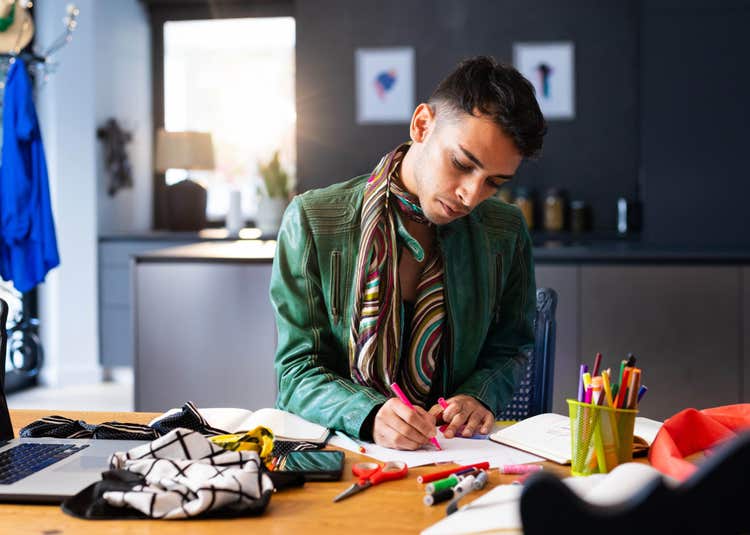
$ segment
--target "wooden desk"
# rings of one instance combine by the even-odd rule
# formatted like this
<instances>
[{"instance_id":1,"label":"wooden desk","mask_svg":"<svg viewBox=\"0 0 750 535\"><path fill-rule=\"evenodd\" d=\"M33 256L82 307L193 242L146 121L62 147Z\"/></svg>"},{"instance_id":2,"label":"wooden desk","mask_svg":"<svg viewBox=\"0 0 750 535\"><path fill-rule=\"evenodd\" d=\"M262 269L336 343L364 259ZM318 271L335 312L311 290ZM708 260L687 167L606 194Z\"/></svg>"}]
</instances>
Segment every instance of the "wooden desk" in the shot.
<instances>
[{"instance_id":1,"label":"wooden desk","mask_svg":"<svg viewBox=\"0 0 750 535\"><path fill-rule=\"evenodd\" d=\"M417 533L445 516L445 506L427 507L422 504L423 488L416 481L416 476L437 470L434 466L411 469L406 479L387 483L370 489L359 495L335 504L331 500L353 482L351 464L365 457L347 451L343 481L306 484L304 488L286 490L273 495L263 516L226 520L192 520L188 521L144 520L87 521L74 518L63 513L59 506L0 504L0 524L2 532L53 535L62 535L82 533L117 535L140 533L149 534L222 533L261 533L265 534L314 533L370 533L379 534ZM147 413L81 412L44 410L12 410L11 417L16 431L33 420L49 414L58 414L92 423L114 420L143 423L150 421L157 414ZM467 503L496 485L513 481L514 476L501 476L494 470L490 475L490 482L485 491L475 493L465 499ZM552 463L545 463L545 468L561 475L569 475L569 469Z\"/></svg>"}]
</instances>

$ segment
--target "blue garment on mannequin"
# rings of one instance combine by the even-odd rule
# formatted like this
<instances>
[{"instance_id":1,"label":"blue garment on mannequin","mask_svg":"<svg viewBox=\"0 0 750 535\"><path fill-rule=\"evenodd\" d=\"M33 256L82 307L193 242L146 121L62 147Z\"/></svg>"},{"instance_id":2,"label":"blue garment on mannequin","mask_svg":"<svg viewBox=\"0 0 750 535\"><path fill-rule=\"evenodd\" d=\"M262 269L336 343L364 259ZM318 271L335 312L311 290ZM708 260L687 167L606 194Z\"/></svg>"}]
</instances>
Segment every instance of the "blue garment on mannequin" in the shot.
<instances>
[{"instance_id":1,"label":"blue garment on mannequin","mask_svg":"<svg viewBox=\"0 0 750 535\"><path fill-rule=\"evenodd\" d=\"M33 101L32 86L24 61L17 57L7 75L3 107L3 130L2 163L0 170L0 276L6 280L12 280L16 289L22 292L28 291L44 280L46 274L60 263L51 206L46 161L38 120Z\"/></svg>"}]
</instances>

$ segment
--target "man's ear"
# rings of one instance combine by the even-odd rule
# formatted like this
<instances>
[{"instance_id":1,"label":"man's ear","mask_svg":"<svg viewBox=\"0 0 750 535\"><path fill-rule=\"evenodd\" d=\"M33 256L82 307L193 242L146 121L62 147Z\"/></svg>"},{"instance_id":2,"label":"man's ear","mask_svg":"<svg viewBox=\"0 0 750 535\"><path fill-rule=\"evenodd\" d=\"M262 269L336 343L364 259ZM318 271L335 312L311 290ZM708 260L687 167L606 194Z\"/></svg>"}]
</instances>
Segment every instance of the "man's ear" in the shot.
<instances>
[{"instance_id":1,"label":"man's ear","mask_svg":"<svg viewBox=\"0 0 750 535\"><path fill-rule=\"evenodd\" d=\"M410 136L412 141L416 143L423 143L434 129L436 116L436 110L426 103L421 103L415 110L412 117L410 125Z\"/></svg>"}]
</instances>

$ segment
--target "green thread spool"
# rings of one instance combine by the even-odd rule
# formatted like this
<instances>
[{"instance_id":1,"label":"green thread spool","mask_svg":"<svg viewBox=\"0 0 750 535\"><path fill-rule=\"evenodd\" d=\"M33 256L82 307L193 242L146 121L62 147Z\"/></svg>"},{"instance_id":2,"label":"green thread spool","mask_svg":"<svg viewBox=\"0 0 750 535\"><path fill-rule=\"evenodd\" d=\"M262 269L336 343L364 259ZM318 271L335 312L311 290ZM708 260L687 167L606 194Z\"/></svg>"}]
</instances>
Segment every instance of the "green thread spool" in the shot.
<instances>
[{"instance_id":1,"label":"green thread spool","mask_svg":"<svg viewBox=\"0 0 750 535\"><path fill-rule=\"evenodd\" d=\"M445 478L431 483L426 485L425 489L427 493L433 494L447 488L451 488L459 483L459 478L453 474Z\"/></svg>"}]
</instances>

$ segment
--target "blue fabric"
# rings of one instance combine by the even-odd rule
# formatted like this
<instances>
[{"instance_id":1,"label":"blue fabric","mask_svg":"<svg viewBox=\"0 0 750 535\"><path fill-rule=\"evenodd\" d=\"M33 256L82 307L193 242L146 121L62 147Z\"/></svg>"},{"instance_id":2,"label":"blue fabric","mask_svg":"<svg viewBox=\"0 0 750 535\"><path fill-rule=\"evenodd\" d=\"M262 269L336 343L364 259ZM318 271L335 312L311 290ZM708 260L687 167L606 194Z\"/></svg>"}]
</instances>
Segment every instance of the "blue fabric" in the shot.
<instances>
[{"instance_id":1,"label":"blue fabric","mask_svg":"<svg viewBox=\"0 0 750 535\"><path fill-rule=\"evenodd\" d=\"M17 57L7 75L3 107L3 130L2 163L0 170L0 276L6 280L12 280L16 289L22 292L29 291L44 280L46 274L60 263L51 206L47 170L43 144L32 96L32 86L24 61Z\"/></svg>"}]
</instances>

